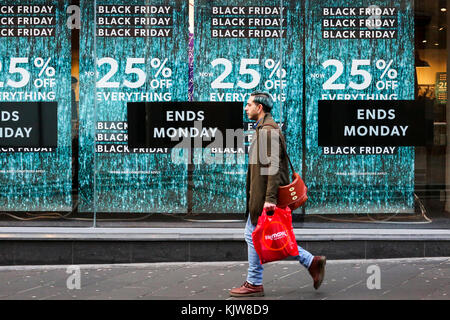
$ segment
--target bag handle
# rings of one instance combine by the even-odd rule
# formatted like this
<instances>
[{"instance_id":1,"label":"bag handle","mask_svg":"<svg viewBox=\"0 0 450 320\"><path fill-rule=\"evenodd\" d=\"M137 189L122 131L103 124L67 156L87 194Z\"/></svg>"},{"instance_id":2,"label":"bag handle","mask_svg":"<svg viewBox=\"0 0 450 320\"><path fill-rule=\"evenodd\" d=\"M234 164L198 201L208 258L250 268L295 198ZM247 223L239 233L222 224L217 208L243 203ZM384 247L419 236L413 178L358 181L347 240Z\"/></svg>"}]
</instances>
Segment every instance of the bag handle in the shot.
<instances>
[{"instance_id":1,"label":"bag handle","mask_svg":"<svg viewBox=\"0 0 450 320\"><path fill-rule=\"evenodd\" d=\"M293 166L287 151L287 148L284 136L283 135L280 128L277 128L275 125L271 124L264 124L260 126L262 127L267 126L273 127L275 129L279 129L280 131L280 135L282 139L282 144L284 148L286 154L293 174L296 173Z\"/></svg>"}]
</instances>

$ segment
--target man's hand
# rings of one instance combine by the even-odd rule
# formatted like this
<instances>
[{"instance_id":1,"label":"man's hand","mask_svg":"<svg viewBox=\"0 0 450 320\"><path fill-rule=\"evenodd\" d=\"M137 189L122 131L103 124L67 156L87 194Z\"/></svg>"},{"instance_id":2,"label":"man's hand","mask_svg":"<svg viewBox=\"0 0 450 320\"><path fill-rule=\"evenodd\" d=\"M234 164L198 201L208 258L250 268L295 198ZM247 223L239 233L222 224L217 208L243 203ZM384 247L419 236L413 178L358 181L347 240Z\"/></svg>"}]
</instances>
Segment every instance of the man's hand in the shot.
<instances>
[{"instance_id":1,"label":"man's hand","mask_svg":"<svg viewBox=\"0 0 450 320\"><path fill-rule=\"evenodd\" d=\"M271 203L267 202L266 203L265 201L264 206L263 208L267 210L265 211L275 211L276 207L276 204Z\"/></svg>"}]
</instances>

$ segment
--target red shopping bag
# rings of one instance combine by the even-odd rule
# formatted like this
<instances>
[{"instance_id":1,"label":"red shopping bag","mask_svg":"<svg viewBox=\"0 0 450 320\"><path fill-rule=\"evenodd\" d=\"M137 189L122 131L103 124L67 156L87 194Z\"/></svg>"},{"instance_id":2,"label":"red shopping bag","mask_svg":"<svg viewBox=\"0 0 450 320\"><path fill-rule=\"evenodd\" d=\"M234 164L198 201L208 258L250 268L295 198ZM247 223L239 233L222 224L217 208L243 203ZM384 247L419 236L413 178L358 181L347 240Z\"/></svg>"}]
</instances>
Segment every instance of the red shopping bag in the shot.
<instances>
[{"instance_id":1,"label":"red shopping bag","mask_svg":"<svg viewBox=\"0 0 450 320\"><path fill-rule=\"evenodd\" d=\"M290 207L283 208L276 207L276 209L272 215L267 215L266 209L263 209L262 215L258 218L258 223L252 234L253 243L256 251L260 259L261 264L267 263L272 261L281 260L289 256L298 256L299 254L292 225L292 217Z\"/></svg>"}]
</instances>

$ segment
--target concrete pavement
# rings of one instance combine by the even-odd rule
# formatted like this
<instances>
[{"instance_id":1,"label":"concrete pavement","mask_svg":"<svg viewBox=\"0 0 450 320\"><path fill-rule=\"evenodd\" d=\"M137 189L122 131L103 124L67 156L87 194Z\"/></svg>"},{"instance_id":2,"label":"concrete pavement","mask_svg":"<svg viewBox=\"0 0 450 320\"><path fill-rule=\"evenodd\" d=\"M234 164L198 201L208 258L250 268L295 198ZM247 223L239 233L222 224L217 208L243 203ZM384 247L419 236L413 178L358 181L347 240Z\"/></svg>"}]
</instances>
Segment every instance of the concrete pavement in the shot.
<instances>
[{"instance_id":1,"label":"concrete pavement","mask_svg":"<svg viewBox=\"0 0 450 320\"><path fill-rule=\"evenodd\" d=\"M192 262L188 263L166 263L60 266L12 266L0 267L0 300L117 300L130 299L211 300L232 300L237 299L229 297L228 292L232 287L241 285L245 280L247 269L247 262ZM413 299L450 300L450 257L432 258L360 260L328 260L324 282L318 291L313 289L312 280L306 269L293 260L287 260L266 264L264 274L265 298L247 298L253 300L310 300Z\"/></svg>"}]
</instances>

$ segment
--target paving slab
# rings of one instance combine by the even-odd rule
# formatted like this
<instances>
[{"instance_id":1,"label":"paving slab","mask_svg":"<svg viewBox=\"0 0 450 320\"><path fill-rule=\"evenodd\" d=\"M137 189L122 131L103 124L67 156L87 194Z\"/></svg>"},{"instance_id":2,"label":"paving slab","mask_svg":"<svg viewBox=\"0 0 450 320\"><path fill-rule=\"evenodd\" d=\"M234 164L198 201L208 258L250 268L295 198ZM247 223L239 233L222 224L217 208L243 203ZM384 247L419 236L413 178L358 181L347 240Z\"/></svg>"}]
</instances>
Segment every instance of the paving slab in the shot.
<instances>
[{"instance_id":1,"label":"paving slab","mask_svg":"<svg viewBox=\"0 0 450 320\"><path fill-rule=\"evenodd\" d=\"M307 270L296 261L286 261L273 262L265 265L264 278L265 297L247 299L233 298L227 293L230 289L243 283L246 278L248 262L205 262L97 265L79 265L80 289L71 289L67 287L67 279L74 274L67 272L68 265L32 266L14 266L0 267L0 300L227 300L352 300L375 299L387 300L392 299L427 299L448 300L450 296L450 257L433 258L384 259L364 260L328 260L324 282L318 291L313 289L311 278ZM374 273L369 270L375 266L379 268L380 288L368 288L369 279Z\"/></svg>"}]
</instances>

